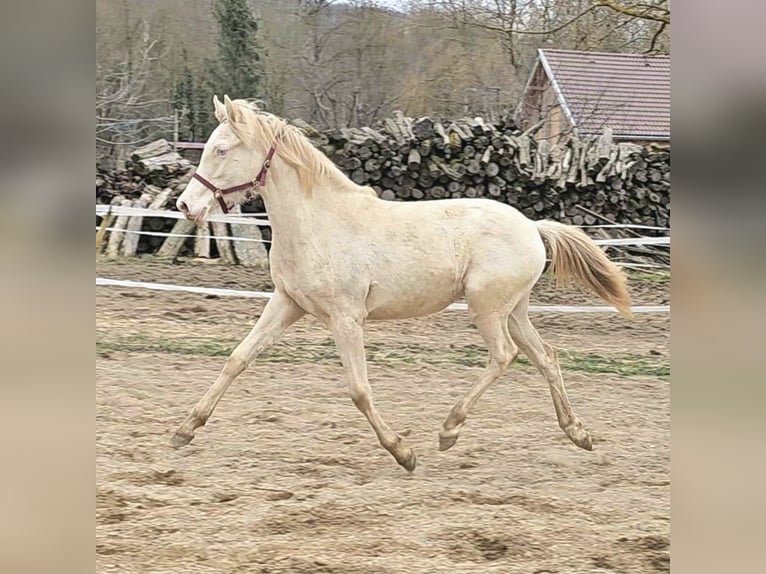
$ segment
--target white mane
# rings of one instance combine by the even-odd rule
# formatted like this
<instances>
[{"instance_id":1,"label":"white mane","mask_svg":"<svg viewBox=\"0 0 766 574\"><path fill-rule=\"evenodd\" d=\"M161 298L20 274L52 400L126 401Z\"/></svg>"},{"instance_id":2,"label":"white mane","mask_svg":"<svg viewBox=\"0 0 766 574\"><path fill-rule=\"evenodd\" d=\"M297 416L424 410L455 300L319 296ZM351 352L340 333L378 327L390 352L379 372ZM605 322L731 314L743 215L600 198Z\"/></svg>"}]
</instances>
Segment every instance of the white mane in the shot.
<instances>
[{"instance_id":1,"label":"white mane","mask_svg":"<svg viewBox=\"0 0 766 574\"><path fill-rule=\"evenodd\" d=\"M303 132L283 119L259 109L256 104L245 100L235 100L231 102L241 111L237 121L229 121L232 131L247 145L252 145L255 141L276 143L276 154L295 168L298 173L301 184L307 192L321 183L330 184L335 190L375 192L369 188L359 186L353 182L326 156L314 147Z\"/></svg>"}]
</instances>

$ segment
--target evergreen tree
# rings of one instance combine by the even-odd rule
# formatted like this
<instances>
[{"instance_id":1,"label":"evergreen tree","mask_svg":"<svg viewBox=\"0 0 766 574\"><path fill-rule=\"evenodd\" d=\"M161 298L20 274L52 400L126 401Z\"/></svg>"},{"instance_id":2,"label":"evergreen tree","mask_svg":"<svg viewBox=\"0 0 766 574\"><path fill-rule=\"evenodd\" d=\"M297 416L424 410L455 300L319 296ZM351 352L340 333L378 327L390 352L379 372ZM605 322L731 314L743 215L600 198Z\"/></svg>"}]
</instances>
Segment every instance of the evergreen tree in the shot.
<instances>
[{"instance_id":1,"label":"evergreen tree","mask_svg":"<svg viewBox=\"0 0 766 574\"><path fill-rule=\"evenodd\" d=\"M200 141L206 138L209 134L206 130L210 123L206 118L211 107L210 98L206 103L207 90L201 88L202 81L196 77L189 64L189 58L185 46L182 50L182 56L184 63L181 71L181 75L175 85L174 94L174 107L181 112L179 131L179 138L183 141Z\"/></svg>"},{"instance_id":2,"label":"evergreen tree","mask_svg":"<svg viewBox=\"0 0 766 574\"><path fill-rule=\"evenodd\" d=\"M209 63L209 88L220 97L226 94L233 99L240 98L248 99L261 97L261 82L263 73L259 53L261 49L257 41L258 25L248 0L214 0L212 7L213 15L217 24L217 36L216 41L218 50L217 57Z\"/></svg>"}]
</instances>

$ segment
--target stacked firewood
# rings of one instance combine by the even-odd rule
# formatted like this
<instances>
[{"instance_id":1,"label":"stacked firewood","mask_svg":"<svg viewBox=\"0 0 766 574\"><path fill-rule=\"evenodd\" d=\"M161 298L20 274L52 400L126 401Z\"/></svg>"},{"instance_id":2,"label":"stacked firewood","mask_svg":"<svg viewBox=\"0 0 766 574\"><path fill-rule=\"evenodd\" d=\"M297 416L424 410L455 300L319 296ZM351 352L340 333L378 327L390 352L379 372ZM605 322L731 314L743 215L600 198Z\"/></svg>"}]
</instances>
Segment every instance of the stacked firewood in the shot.
<instances>
[{"instance_id":1,"label":"stacked firewood","mask_svg":"<svg viewBox=\"0 0 766 574\"><path fill-rule=\"evenodd\" d=\"M133 151L123 168L112 170L97 168L96 187L96 203L109 204L116 200L135 200L146 194L153 198L163 192L165 201L156 208L162 208L183 191L192 175L194 166L189 161L173 150L172 145L162 138Z\"/></svg>"},{"instance_id":2,"label":"stacked firewood","mask_svg":"<svg viewBox=\"0 0 766 574\"><path fill-rule=\"evenodd\" d=\"M611 221L667 227L669 222L670 151L613 141L609 129L596 141L583 141L573 138L564 144L552 146L546 141L537 142L533 137L535 128L522 133L510 120L489 125L480 118L467 118L450 122L438 122L426 117L414 120L396 112L393 117L372 128L343 129L320 133L303 125L315 144L356 183L373 187L382 198L390 200L412 200L469 197L487 197L513 205L533 219L550 218L577 225Z\"/></svg>"}]
</instances>

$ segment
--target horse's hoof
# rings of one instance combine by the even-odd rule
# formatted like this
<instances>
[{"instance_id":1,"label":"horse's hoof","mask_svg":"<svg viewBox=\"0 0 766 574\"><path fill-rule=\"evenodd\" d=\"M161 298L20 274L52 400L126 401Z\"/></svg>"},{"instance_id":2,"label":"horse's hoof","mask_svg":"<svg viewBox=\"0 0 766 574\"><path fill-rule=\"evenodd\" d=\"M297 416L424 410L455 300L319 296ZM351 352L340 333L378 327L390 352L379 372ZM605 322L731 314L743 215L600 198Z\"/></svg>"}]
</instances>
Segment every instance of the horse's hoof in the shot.
<instances>
[{"instance_id":1,"label":"horse's hoof","mask_svg":"<svg viewBox=\"0 0 766 574\"><path fill-rule=\"evenodd\" d=\"M457 429L447 431L445 430L440 431L439 436L439 451L445 451L452 447L456 443L459 436Z\"/></svg>"},{"instance_id":2,"label":"horse's hoof","mask_svg":"<svg viewBox=\"0 0 766 574\"><path fill-rule=\"evenodd\" d=\"M171 438L169 444L174 448L179 448L187 445L191 442L194 437L194 434L187 434L177 431Z\"/></svg>"},{"instance_id":3,"label":"horse's hoof","mask_svg":"<svg viewBox=\"0 0 766 574\"><path fill-rule=\"evenodd\" d=\"M416 467L417 463L417 458L414 450L410 449L409 450L408 454L400 460L396 461L409 472L412 473Z\"/></svg>"},{"instance_id":4,"label":"horse's hoof","mask_svg":"<svg viewBox=\"0 0 766 574\"><path fill-rule=\"evenodd\" d=\"M588 451L592 451L593 447L592 439L587 431L580 424L569 426L565 431L572 442L579 447Z\"/></svg>"}]
</instances>

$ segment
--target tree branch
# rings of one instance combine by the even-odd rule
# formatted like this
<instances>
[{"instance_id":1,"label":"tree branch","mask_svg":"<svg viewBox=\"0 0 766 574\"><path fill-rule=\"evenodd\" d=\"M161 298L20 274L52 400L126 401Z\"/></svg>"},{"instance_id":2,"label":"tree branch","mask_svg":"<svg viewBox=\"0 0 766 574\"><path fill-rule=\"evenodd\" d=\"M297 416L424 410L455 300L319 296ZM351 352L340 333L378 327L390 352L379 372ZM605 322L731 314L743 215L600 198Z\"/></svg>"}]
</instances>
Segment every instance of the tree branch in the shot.
<instances>
[{"instance_id":1,"label":"tree branch","mask_svg":"<svg viewBox=\"0 0 766 574\"><path fill-rule=\"evenodd\" d=\"M618 13L636 18L670 24L670 10L660 5L641 3L637 2L624 6L613 0L594 0L593 7L606 7Z\"/></svg>"},{"instance_id":2,"label":"tree branch","mask_svg":"<svg viewBox=\"0 0 766 574\"><path fill-rule=\"evenodd\" d=\"M650 46L645 53L649 54L654 52L655 50L656 43L659 37L665 29L667 25L664 21L660 25L657 30L653 36L651 41Z\"/></svg>"}]
</instances>

